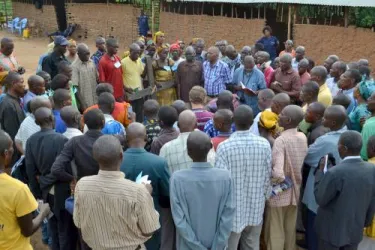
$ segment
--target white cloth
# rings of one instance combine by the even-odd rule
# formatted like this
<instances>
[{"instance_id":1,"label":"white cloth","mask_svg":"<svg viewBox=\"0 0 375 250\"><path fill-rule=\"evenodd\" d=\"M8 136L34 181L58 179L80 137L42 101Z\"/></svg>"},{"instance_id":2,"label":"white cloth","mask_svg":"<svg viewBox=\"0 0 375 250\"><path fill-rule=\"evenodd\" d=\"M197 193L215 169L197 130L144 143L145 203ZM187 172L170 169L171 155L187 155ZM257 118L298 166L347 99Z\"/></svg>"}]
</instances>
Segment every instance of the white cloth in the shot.
<instances>
[{"instance_id":1,"label":"white cloth","mask_svg":"<svg viewBox=\"0 0 375 250\"><path fill-rule=\"evenodd\" d=\"M336 96L338 93L340 89L339 88L333 77L326 79L326 83L331 92L332 96L332 98Z\"/></svg>"},{"instance_id":2,"label":"white cloth","mask_svg":"<svg viewBox=\"0 0 375 250\"><path fill-rule=\"evenodd\" d=\"M26 143L28 139L29 138L34 134L40 131L40 127L35 123L35 118L33 114L29 113L27 117L23 120L17 133L15 137L15 140L19 141L22 143L22 147L25 154L26 147Z\"/></svg>"},{"instance_id":3,"label":"white cloth","mask_svg":"<svg viewBox=\"0 0 375 250\"><path fill-rule=\"evenodd\" d=\"M72 137L83 135L83 134L79 129L75 128L67 128L66 132L63 133L63 135L69 139L74 138Z\"/></svg>"},{"instance_id":4,"label":"white cloth","mask_svg":"<svg viewBox=\"0 0 375 250\"><path fill-rule=\"evenodd\" d=\"M259 112L255 118L254 119L252 126L251 126L249 131L255 135L260 136L258 124L260 119L260 117L262 113L263 112ZM266 110L271 110L271 108L267 108Z\"/></svg>"}]
</instances>

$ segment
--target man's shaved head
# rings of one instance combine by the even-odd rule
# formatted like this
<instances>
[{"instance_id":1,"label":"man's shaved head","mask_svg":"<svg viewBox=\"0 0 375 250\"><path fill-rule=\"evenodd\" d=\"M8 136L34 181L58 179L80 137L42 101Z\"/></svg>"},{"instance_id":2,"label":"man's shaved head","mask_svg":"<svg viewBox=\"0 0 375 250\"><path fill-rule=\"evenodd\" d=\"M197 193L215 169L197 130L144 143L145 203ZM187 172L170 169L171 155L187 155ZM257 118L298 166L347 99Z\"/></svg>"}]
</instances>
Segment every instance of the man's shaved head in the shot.
<instances>
[{"instance_id":1,"label":"man's shaved head","mask_svg":"<svg viewBox=\"0 0 375 250\"><path fill-rule=\"evenodd\" d=\"M323 66L316 66L311 70L310 75L311 73L311 80L316 81L320 86L324 84L327 78L327 69Z\"/></svg>"},{"instance_id":2,"label":"man's shaved head","mask_svg":"<svg viewBox=\"0 0 375 250\"><path fill-rule=\"evenodd\" d=\"M195 50L193 46L188 46L185 50L185 52L192 53L190 54L195 54Z\"/></svg>"},{"instance_id":3,"label":"man's shaved head","mask_svg":"<svg viewBox=\"0 0 375 250\"><path fill-rule=\"evenodd\" d=\"M100 37L96 38L96 39L95 43L96 41L96 45L97 45L105 44L106 43L105 38L101 37Z\"/></svg>"},{"instance_id":4,"label":"man's shaved head","mask_svg":"<svg viewBox=\"0 0 375 250\"><path fill-rule=\"evenodd\" d=\"M307 108L305 115L305 121L309 123L314 124L317 122L322 120L326 108L325 107L322 103L316 102L312 102Z\"/></svg>"},{"instance_id":5,"label":"man's shaved head","mask_svg":"<svg viewBox=\"0 0 375 250\"><path fill-rule=\"evenodd\" d=\"M188 154L193 161L194 162L206 162L207 160L207 156L212 147L211 139L209 137L206 133L199 131L194 131L189 134L187 141L187 148Z\"/></svg>"},{"instance_id":6,"label":"man's shaved head","mask_svg":"<svg viewBox=\"0 0 375 250\"><path fill-rule=\"evenodd\" d=\"M40 108L43 107L50 109L52 109L52 105L49 99L45 97L39 96L35 96L30 102L30 111L34 114L35 111Z\"/></svg>"},{"instance_id":7,"label":"man's shaved head","mask_svg":"<svg viewBox=\"0 0 375 250\"><path fill-rule=\"evenodd\" d=\"M253 112L251 108L249 106L245 105L240 105L234 112L234 121L237 131L242 131L249 130L251 126L253 123Z\"/></svg>"},{"instance_id":8,"label":"man's shaved head","mask_svg":"<svg viewBox=\"0 0 375 250\"><path fill-rule=\"evenodd\" d=\"M120 167L120 163L122 162L123 154L122 148L120 142L117 138L112 135L101 135L95 142L93 146L93 158L98 162L100 169L105 170L114 171L118 171Z\"/></svg>"},{"instance_id":9,"label":"man's shaved head","mask_svg":"<svg viewBox=\"0 0 375 250\"><path fill-rule=\"evenodd\" d=\"M275 96L272 100L271 108L272 112L277 113L275 114L280 114L281 112L284 108L285 107L290 104L290 96L285 93L280 93L276 95Z\"/></svg>"},{"instance_id":10,"label":"man's shaved head","mask_svg":"<svg viewBox=\"0 0 375 250\"><path fill-rule=\"evenodd\" d=\"M289 105L284 108L279 116L279 125L285 129L296 128L303 119L304 118L304 114L302 108L296 105ZM284 120L285 116L287 118Z\"/></svg>"},{"instance_id":11,"label":"man's shaved head","mask_svg":"<svg viewBox=\"0 0 375 250\"><path fill-rule=\"evenodd\" d=\"M78 43L77 49L77 53L80 52L85 52L89 51L89 47L84 43L80 43L79 45Z\"/></svg>"},{"instance_id":12,"label":"man's shaved head","mask_svg":"<svg viewBox=\"0 0 375 250\"><path fill-rule=\"evenodd\" d=\"M229 132L231 131L231 127L233 120L233 113L231 110L227 109L221 109L217 111L216 111L214 115L213 122L214 120L214 126L218 131L223 132Z\"/></svg>"},{"instance_id":13,"label":"man's shaved head","mask_svg":"<svg viewBox=\"0 0 375 250\"><path fill-rule=\"evenodd\" d=\"M178 126L180 130L181 133L186 132L192 132L197 126L197 119L195 113L190 110L186 110L182 112L181 112L178 119Z\"/></svg>"},{"instance_id":14,"label":"man's shaved head","mask_svg":"<svg viewBox=\"0 0 375 250\"><path fill-rule=\"evenodd\" d=\"M45 83L44 79L40 76L36 75L31 75L33 76L30 76L28 80L28 84L30 89L34 89L38 86L43 86Z\"/></svg>"},{"instance_id":15,"label":"man's shaved head","mask_svg":"<svg viewBox=\"0 0 375 250\"><path fill-rule=\"evenodd\" d=\"M343 106L339 105L333 105L327 108L326 109L324 114L323 125L328 128L329 128L333 131L335 131L341 129L345 124L347 117L346 109Z\"/></svg>"},{"instance_id":16,"label":"man's shaved head","mask_svg":"<svg viewBox=\"0 0 375 250\"><path fill-rule=\"evenodd\" d=\"M308 68L309 67L309 63L308 59L302 59L299 63L298 65L299 67Z\"/></svg>"},{"instance_id":17,"label":"man's shaved head","mask_svg":"<svg viewBox=\"0 0 375 250\"><path fill-rule=\"evenodd\" d=\"M369 65L369 61L366 59L361 59L358 61L359 67L364 66L368 67Z\"/></svg>"},{"instance_id":18,"label":"man's shaved head","mask_svg":"<svg viewBox=\"0 0 375 250\"><path fill-rule=\"evenodd\" d=\"M51 109L44 107L40 107L42 108L38 108L34 113L35 119L35 123L41 127L42 128L53 128L54 124L54 117Z\"/></svg>"},{"instance_id":19,"label":"man's shaved head","mask_svg":"<svg viewBox=\"0 0 375 250\"><path fill-rule=\"evenodd\" d=\"M126 137L127 143L129 147L138 147L143 148L145 145L147 141L147 135L145 126L143 124L135 122L132 122L127 128L126 133Z\"/></svg>"},{"instance_id":20,"label":"man's shaved head","mask_svg":"<svg viewBox=\"0 0 375 250\"><path fill-rule=\"evenodd\" d=\"M68 127L73 128L79 128L80 121L81 119L81 115L80 113L75 107L71 106L64 106L66 107L62 108L60 114L62 119Z\"/></svg>"}]
</instances>

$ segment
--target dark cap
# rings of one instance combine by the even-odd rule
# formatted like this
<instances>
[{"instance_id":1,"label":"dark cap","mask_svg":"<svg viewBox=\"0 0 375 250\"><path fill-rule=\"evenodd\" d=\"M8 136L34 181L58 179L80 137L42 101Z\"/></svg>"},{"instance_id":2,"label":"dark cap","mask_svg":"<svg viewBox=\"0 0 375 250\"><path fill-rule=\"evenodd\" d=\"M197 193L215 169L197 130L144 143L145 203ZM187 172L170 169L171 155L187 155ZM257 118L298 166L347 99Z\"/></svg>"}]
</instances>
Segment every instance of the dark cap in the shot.
<instances>
[{"instance_id":1,"label":"dark cap","mask_svg":"<svg viewBox=\"0 0 375 250\"><path fill-rule=\"evenodd\" d=\"M64 46L68 46L69 43L67 39L63 36L55 36L54 39L54 44L57 45Z\"/></svg>"}]
</instances>

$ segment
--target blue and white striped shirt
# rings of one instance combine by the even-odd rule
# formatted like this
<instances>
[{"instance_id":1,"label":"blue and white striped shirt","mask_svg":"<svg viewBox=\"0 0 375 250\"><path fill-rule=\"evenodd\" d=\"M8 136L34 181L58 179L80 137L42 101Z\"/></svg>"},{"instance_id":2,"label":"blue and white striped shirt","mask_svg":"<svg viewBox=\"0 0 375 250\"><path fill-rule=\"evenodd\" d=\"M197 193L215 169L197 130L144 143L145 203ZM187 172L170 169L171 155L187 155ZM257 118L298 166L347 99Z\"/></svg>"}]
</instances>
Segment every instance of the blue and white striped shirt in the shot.
<instances>
[{"instance_id":1,"label":"blue and white striped shirt","mask_svg":"<svg viewBox=\"0 0 375 250\"><path fill-rule=\"evenodd\" d=\"M226 89L226 85L232 83L232 75L230 70L228 66L225 62L219 60L213 65L212 65L207 61L203 63L204 73L203 71L204 77L204 82L205 80L204 86L207 92L208 97L209 96L216 96L221 92Z\"/></svg>"}]
</instances>

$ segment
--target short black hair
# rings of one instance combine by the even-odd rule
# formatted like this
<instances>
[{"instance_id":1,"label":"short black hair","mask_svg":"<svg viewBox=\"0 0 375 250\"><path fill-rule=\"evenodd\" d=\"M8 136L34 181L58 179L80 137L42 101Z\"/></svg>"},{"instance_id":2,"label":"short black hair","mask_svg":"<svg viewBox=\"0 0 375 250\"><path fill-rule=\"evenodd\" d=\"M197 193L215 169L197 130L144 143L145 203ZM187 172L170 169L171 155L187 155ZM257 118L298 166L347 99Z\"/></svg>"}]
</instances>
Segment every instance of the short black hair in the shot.
<instances>
[{"instance_id":1,"label":"short black hair","mask_svg":"<svg viewBox=\"0 0 375 250\"><path fill-rule=\"evenodd\" d=\"M333 104L336 105L340 105L344 107L346 109L348 108L351 103L351 99L346 95L342 93L340 93L336 95L333 99Z\"/></svg>"},{"instance_id":2,"label":"short black hair","mask_svg":"<svg viewBox=\"0 0 375 250\"><path fill-rule=\"evenodd\" d=\"M44 71L40 71L35 74L41 77L46 80L48 76L49 79L51 77L49 73Z\"/></svg>"},{"instance_id":3,"label":"short black hair","mask_svg":"<svg viewBox=\"0 0 375 250\"><path fill-rule=\"evenodd\" d=\"M105 93L109 93L113 94L114 93L113 86L111 84L107 83L101 83L97 85L96 90L96 95L99 96L101 95L99 94Z\"/></svg>"},{"instance_id":4,"label":"short black hair","mask_svg":"<svg viewBox=\"0 0 375 250\"><path fill-rule=\"evenodd\" d=\"M62 61L57 64L57 67L59 74L62 70L63 72L66 68L70 68L71 66L69 62L65 61Z\"/></svg>"},{"instance_id":5,"label":"short black hair","mask_svg":"<svg viewBox=\"0 0 375 250\"><path fill-rule=\"evenodd\" d=\"M107 93L102 93L98 98L98 103L99 109L101 109L104 114L110 114L112 113L114 108L115 100L114 96L110 93L109 93L105 92Z\"/></svg>"},{"instance_id":6,"label":"short black hair","mask_svg":"<svg viewBox=\"0 0 375 250\"><path fill-rule=\"evenodd\" d=\"M345 146L350 153L357 154L359 155L361 151L362 147L362 137L360 133L356 131L347 131L343 133L342 133L340 137L339 142L341 145Z\"/></svg>"},{"instance_id":7,"label":"short black hair","mask_svg":"<svg viewBox=\"0 0 375 250\"><path fill-rule=\"evenodd\" d=\"M250 128L253 123L253 113L252 108L246 105L240 105L234 112L234 122L237 130L246 130Z\"/></svg>"},{"instance_id":8,"label":"short black hair","mask_svg":"<svg viewBox=\"0 0 375 250\"><path fill-rule=\"evenodd\" d=\"M371 71L369 67L367 66L360 66L359 69L359 71L361 75L366 75L364 76L369 77L371 73Z\"/></svg>"},{"instance_id":9,"label":"short black hair","mask_svg":"<svg viewBox=\"0 0 375 250\"><path fill-rule=\"evenodd\" d=\"M8 150L10 146L11 141L12 141L9 135L5 131L0 129L0 154L3 155L6 149L7 150Z\"/></svg>"},{"instance_id":10,"label":"short black hair","mask_svg":"<svg viewBox=\"0 0 375 250\"><path fill-rule=\"evenodd\" d=\"M350 78L354 79L356 84L360 82L361 82L362 78L359 70L355 69L348 69L345 73L349 74Z\"/></svg>"},{"instance_id":11,"label":"short black hair","mask_svg":"<svg viewBox=\"0 0 375 250\"><path fill-rule=\"evenodd\" d=\"M68 84L69 84L70 78L63 74L57 74L52 80L51 85L51 89L54 91L58 89L66 89Z\"/></svg>"},{"instance_id":12,"label":"short black hair","mask_svg":"<svg viewBox=\"0 0 375 250\"><path fill-rule=\"evenodd\" d=\"M160 107L159 103L155 100L154 99L150 99L146 101L143 106L144 114L148 119L149 117L147 116L155 117L153 116L157 116L158 112L160 108Z\"/></svg>"},{"instance_id":13,"label":"short black hair","mask_svg":"<svg viewBox=\"0 0 375 250\"><path fill-rule=\"evenodd\" d=\"M84 114L84 122L90 131L91 130L95 130L102 129L104 125L104 116L103 112L99 109L92 109L90 110Z\"/></svg>"},{"instance_id":14,"label":"short black hair","mask_svg":"<svg viewBox=\"0 0 375 250\"><path fill-rule=\"evenodd\" d=\"M178 117L178 115L176 109L171 106L163 106L159 109L158 116L159 120L166 126L169 127L173 127L174 123L177 121Z\"/></svg>"},{"instance_id":15,"label":"short black hair","mask_svg":"<svg viewBox=\"0 0 375 250\"><path fill-rule=\"evenodd\" d=\"M58 90L54 91L53 98L54 105L57 106L62 107L63 103L71 98L69 90L65 89L56 89Z\"/></svg>"},{"instance_id":16,"label":"short black hair","mask_svg":"<svg viewBox=\"0 0 375 250\"><path fill-rule=\"evenodd\" d=\"M6 89L10 89L12 84L17 81L21 78L21 75L20 74L16 72L10 71L3 81L4 81L3 84L4 85Z\"/></svg>"}]
</instances>

